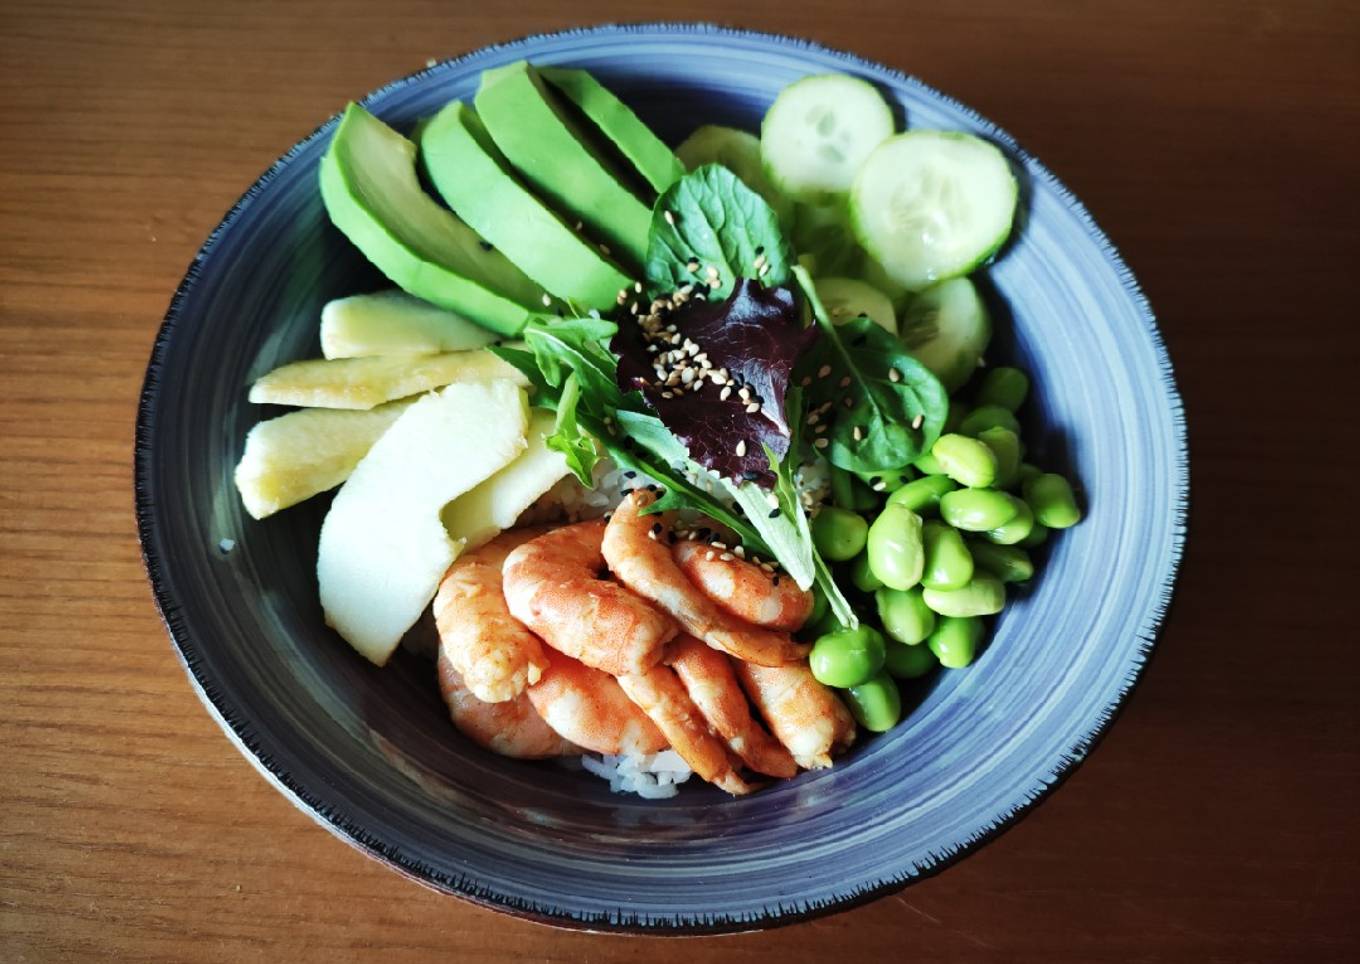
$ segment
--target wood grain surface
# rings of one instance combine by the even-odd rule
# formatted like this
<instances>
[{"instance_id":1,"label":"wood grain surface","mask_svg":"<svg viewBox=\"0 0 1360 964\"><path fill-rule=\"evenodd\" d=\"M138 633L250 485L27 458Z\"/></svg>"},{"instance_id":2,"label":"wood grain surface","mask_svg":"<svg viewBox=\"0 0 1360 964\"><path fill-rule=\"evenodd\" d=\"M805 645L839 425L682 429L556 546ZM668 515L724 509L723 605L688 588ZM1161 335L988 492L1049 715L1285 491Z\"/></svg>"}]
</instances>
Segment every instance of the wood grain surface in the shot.
<instances>
[{"instance_id":1,"label":"wood grain surface","mask_svg":"<svg viewBox=\"0 0 1360 964\"><path fill-rule=\"evenodd\" d=\"M0 960L218 960L725 961L785 960L1332 961L1360 959L1360 747L1357 534L1357 225L1360 219L1360 8L1353 2L1146 0L1136 3L886 0L672 4L661 8L592 0L574 3L340 2L5 2L0 5L0 834ZM513 920L422 890L336 841L262 781L198 705L151 605L133 529L131 451L135 405L152 338L185 265L226 209L274 158L347 100L437 58L542 29L659 17L710 20L805 35L911 71L997 120L1068 182L1121 247L1159 313L1188 408L1193 472L1191 535L1175 606L1145 680L1105 741L1063 788L1011 831L943 875L857 911L765 934L680 941L573 934Z\"/></svg>"}]
</instances>

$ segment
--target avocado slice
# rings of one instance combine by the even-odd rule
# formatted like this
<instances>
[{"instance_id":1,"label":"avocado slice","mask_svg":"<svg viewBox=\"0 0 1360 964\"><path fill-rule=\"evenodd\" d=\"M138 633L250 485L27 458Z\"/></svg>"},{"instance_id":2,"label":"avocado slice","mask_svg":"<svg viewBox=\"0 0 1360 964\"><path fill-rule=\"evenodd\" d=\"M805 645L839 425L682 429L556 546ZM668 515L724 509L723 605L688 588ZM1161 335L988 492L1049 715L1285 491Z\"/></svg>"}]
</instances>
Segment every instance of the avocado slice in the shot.
<instances>
[{"instance_id":1,"label":"avocado slice","mask_svg":"<svg viewBox=\"0 0 1360 964\"><path fill-rule=\"evenodd\" d=\"M452 213L435 203L419 186L415 168L415 145L353 102L347 108L320 165L320 191L330 219L353 244L393 282L411 294L447 309L456 311L503 335L517 335L542 297L542 289L504 255L484 244L474 231Z\"/></svg>"},{"instance_id":2,"label":"avocado slice","mask_svg":"<svg viewBox=\"0 0 1360 964\"><path fill-rule=\"evenodd\" d=\"M539 75L579 108L632 164L657 194L662 193L685 174L685 167L667 145L648 128L633 111L585 70L570 68L540 68Z\"/></svg>"},{"instance_id":3,"label":"avocado slice","mask_svg":"<svg viewBox=\"0 0 1360 964\"><path fill-rule=\"evenodd\" d=\"M464 103L454 100L433 117L421 132L420 149L425 170L440 195L463 218L551 294L567 299L582 308L614 309L618 292L633 283L627 274L525 188L513 174L476 114Z\"/></svg>"},{"instance_id":4,"label":"avocado slice","mask_svg":"<svg viewBox=\"0 0 1360 964\"><path fill-rule=\"evenodd\" d=\"M557 210L582 222L586 230L633 264L640 265L645 261L652 210L624 185L625 173L613 168L609 161L590 145L589 132L575 122L557 102L557 98L527 62L522 61L484 72L475 101L476 112L499 149L536 193Z\"/></svg>"}]
</instances>

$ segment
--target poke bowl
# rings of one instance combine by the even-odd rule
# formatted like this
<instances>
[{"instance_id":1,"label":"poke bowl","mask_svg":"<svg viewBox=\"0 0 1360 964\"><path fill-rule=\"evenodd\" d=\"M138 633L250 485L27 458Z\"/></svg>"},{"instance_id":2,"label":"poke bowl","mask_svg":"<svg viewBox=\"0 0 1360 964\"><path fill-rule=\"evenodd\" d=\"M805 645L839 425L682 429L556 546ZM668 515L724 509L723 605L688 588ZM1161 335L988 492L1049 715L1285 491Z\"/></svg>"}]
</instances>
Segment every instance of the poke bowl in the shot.
<instances>
[{"instance_id":1,"label":"poke bowl","mask_svg":"<svg viewBox=\"0 0 1360 964\"><path fill-rule=\"evenodd\" d=\"M1014 227L976 284L994 328L985 363L1027 370L1032 388L1018 416L1029 459L1076 482L1082 522L1032 550L1037 572L1010 595L967 670L942 669L900 683L900 722L860 738L833 763L737 796L694 779L663 800L623 794L581 767L491 754L453 729L428 659L403 646L380 668L345 645L318 593L318 545L333 495L323 494L259 521L244 509L233 478L247 434L262 415L245 390L275 368L322 354L316 319L333 300L391 285L330 218L317 182L340 115L298 143L251 187L207 240L175 295L152 352L137 422L136 505L143 552L156 600L174 645L203 704L259 772L332 834L424 885L518 916L566 927L670 934L721 933L780 925L855 906L939 871L1000 833L1060 783L1095 745L1140 677L1169 603L1184 536L1189 479L1184 420L1171 368L1149 307L1117 252L1075 196L1002 130L949 97L895 70L797 39L702 25L603 26L520 40L433 65L360 100L365 113L407 134L455 100L472 102L484 72L519 63L586 70L671 146L706 124L756 131L781 90L809 75L844 74L873 86L901 128L962 132L1000 150L1019 190ZM424 615L407 638L434 638L433 620Z\"/></svg>"}]
</instances>

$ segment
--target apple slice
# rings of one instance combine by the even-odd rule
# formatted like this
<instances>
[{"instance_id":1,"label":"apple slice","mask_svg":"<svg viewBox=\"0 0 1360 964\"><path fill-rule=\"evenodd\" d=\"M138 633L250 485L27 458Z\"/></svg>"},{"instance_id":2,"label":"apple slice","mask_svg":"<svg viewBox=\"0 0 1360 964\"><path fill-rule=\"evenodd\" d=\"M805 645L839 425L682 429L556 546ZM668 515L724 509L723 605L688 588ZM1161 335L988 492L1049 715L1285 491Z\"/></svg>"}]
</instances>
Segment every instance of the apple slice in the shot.
<instances>
[{"instance_id":1,"label":"apple slice","mask_svg":"<svg viewBox=\"0 0 1360 964\"><path fill-rule=\"evenodd\" d=\"M247 434L243 454L233 477L245 507L257 521L343 483L377 440L415 400L397 400L362 412L333 409L303 409L257 423Z\"/></svg>"},{"instance_id":2,"label":"apple slice","mask_svg":"<svg viewBox=\"0 0 1360 964\"><path fill-rule=\"evenodd\" d=\"M524 391L511 381L455 384L419 399L380 437L338 492L320 532L317 566L320 599L327 623L361 654L377 665L384 665L402 637L431 602L440 579L463 547L444 530L439 510L513 461L526 447L527 400Z\"/></svg>"},{"instance_id":3,"label":"apple slice","mask_svg":"<svg viewBox=\"0 0 1360 964\"><path fill-rule=\"evenodd\" d=\"M321 311L320 337L323 355L328 359L384 355L407 355L472 350L496 342L499 336L456 313L429 303L398 289L392 289L331 300Z\"/></svg>"},{"instance_id":4,"label":"apple slice","mask_svg":"<svg viewBox=\"0 0 1360 964\"><path fill-rule=\"evenodd\" d=\"M488 542L502 531L512 528L525 510L569 472L564 454L545 445L545 438L555 430L555 414L542 410L533 410L528 421L526 451L490 478L447 505L440 516L451 537L465 541L467 551Z\"/></svg>"},{"instance_id":5,"label":"apple slice","mask_svg":"<svg viewBox=\"0 0 1360 964\"><path fill-rule=\"evenodd\" d=\"M507 380L521 386L528 386L527 380L522 373L487 350L416 356L400 356L305 360L284 365L261 377L250 387L249 400L256 403L342 409L370 409L381 403L421 393L450 384Z\"/></svg>"}]
</instances>

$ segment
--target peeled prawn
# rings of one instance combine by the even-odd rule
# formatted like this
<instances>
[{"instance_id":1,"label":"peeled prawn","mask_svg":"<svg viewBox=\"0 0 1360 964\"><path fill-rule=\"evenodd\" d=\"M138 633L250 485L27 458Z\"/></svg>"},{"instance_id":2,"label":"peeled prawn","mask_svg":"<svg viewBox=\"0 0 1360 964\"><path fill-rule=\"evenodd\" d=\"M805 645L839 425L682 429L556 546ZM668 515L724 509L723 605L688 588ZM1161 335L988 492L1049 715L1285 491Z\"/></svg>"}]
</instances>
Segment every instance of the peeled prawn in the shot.
<instances>
[{"instance_id":1,"label":"peeled prawn","mask_svg":"<svg viewBox=\"0 0 1360 964\"><path fill-rule=\"evenodd\" d=\"M625 587L599 578L606 565L600 549L606 525L598 520L558 528L518 547L506 558L503 568L503 591L510 613L555 649L613 675L644 672L661 660L665 645L679 631L673 619Z\"/></svg>"},{"instance_id":2,"label":"peeled prawn","mask_svg":"<svg viewBox=\"0 0 1360 964\"><path fill-rule=\"evenodd\" d=\"M513 699L538 680L548 663L540 640L509 613L502 590L501 568L507 555L516 547L542 533L539 529L510 530L456 560L441 582L432 607L440 638L441 651L473 695L481 701L494 703Z\"/></svg>"},{"instance_id":3,"label":"peeled prawn","mask_svg":"<svg viewBox=\"0 0 1360 964\"><path fill-rule=\"evenodd\" d=\"M735 796L749 793L758 788L740 778L737 762L723 742L714 735L673 669L659 665L641 674L621 676L618 681L627 694L651 719L670 742L671 746L697 774Z\"/></svg>"},{"instance_id":4,"label":"peeled prawn","mask_svg":"<svg viewBox=\"0 0 1360 964\"><path fill-rule=\"evenodd\" d=\"M802 589L792 580L769 573L752 563L693 540L682 540L671 547L672 556L686 577L720 608L732 616L757 626L788 632L799 630L813 611L813 593Z\"/></svg>"},{"instance_id":5,"label":"peeled prawn","mask_svg":"<svg viewBox=\"0 0 1360 964\"><path fill-rule=\"evenodd\" d=\"M594 752L617 755L657 753L667 747L666 739L645 713L629 699L616 679L608 674L548 648L547 652L549 665L539 682L528 690L527 698L544 722L560 736Z\"/></svg>"},{"instance_id":6,"label":"peeled prawn","mask_svg":"<svg viewBox=\"0 0 1360 964\"><path fill-rule=\"evenodd\" d=\"M525 693L511 699L493 703L480 701L464 683L459 673L453 667L445 652L441 650L438 662L438 670L440 689L454 723L460 732L482 747L505 756L526 759L539 759L581 753L580 749L551 729L534 709Z\"/></svg>"},{"instance_id":7,"label":"peeled prawn","mask_svg":"<svg viewBox=\"0 0 1360 964\"><path fill-rule=\"evenodd\" d=\"M652 503L655 497L645 490L635 490L624 499L605 528L602 546L604 558L615 575L626 587L655 603L674 617L687 632L708 644L739 659L767 666L778 666L801 658L809 647L793 641L789 635L747 625L723 611L688 579L672 557L667 540L667 527L658 516L642 516L642 510Z\"/></svg>"},{"instance_id":8,"label":"peeled prawn","mask_svg":"<svg viewBox=\"0 0 1360 964\"><path fill-rule=\"evenodd\" d=\"M738 678L774 734L789 751L800 766L809 769L825 768L831 765L831 753L849 747L855 736L855 724L849 712L832 691L814 678L806 662L776 667L765 667L739 662L736 666Z\"/></svg>"},{"instance_id":9,"label":"peeled prawn","mask_svg":"<svg viewBox=\"0 0 1360 964\"><path fill-rule=\"evenodd\" d=\"M788 751L752 718L747 700L733 669L730 658L691 636L684 635L671 644L668 661L679 677L691 699L715 732L726 742L727 746L753 770L770 776L788 778L797 775L797 765Z\"/></svg>"}]
</instances>

